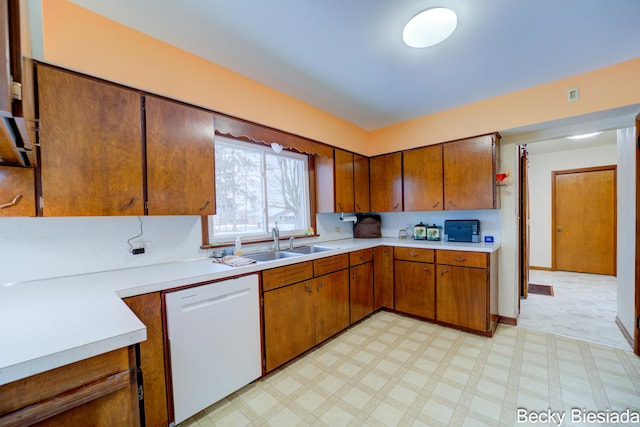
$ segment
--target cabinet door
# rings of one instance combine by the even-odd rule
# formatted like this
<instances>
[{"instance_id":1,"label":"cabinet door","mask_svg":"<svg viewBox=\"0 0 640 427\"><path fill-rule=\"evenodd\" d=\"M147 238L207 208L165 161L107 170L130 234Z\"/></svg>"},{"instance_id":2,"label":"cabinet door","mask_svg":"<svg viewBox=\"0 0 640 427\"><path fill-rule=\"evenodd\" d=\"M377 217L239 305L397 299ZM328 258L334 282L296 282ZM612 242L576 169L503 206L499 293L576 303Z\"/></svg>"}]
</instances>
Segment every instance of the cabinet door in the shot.
<instances>
[{"instance_id":1,"label":"cabinet door","mask_svg":"<svg viewBox=\"0 0 640 427\"><path fill-rule=\"evenodd\" d=\"M486 270L482 269L437 265L437 320L451 324L484 332L488 331L488 274Z\"/></svg>"},{"instance_id":2,"label":"cabinet door","mask_svg":"<svg viewBox=\"0 0 640 427\"><path fill-rule=\"evenodd\" d=\"M314 346L315 342L314 333L314 280L309 280L269 291L264 293L264 331L266 371L270 371Z\"/></svg>"},{"instance_id":3,"label":"cabinet door","mask_svg":"<svg viewBox=\"0 0 640 427\"><path fill-rule=\"evenodd\" d=\"M350 320L352 324L372 313L374 309L373 276L373 262L368 262L350 268Z\"/></svg>"},{"instance_id":4,"label":"cabinet door","mask_svg":"<svg viewBox=\"0 0 640 427\"><path fill-rule=\"evenodd\" d=\"M148 215L211 215L215 214L214 165L214 127L213 114L196 108L153 97L147 95L145 104L146 118L146 145L147 165Z\"/></svg>"},{"instance_id":5,"label":"cabinet door","mask_svg":"<svg viewBox=\"0 0 640 427\"><path fill-rule=\"evenodd\" d=\"M35 201L35 193L34 170L29 168L9 167L0 166L0 216L35 216L36 212Z\"/></svg>"},{"instance_id":6,"label":"cabinet door","mask_svg":"<svg viewBox=\"0 0 640 427\"><path fill-rule=\"evenodd\" d=\"M395 307L398 311L423 317L429 319L435 319L435 269L433 264L396 260L394 264L395 268Z\"/></svg>"},{"instance_id":7,"label":"cabinet door","mask_svg":"<svg viewBox=\"0 0 640 427\"><path fill-rule=\"evenodd\" d=\"M354 157L354 189L355 211L360 213L365 212L369 212L370 208L369 167L369 158L355 154Z\"/></svg>"},{"instance_id":8,"label":"cabinet door","mask_svg":"<svg viewBox=\"0 0 640 427\"><path fill-rule=\"evenodd\" d=\"M165 376L165 354L161 296L160 292L146 294L127 298L123 300L145 325L147 330L147 340L140 343L140 368L143 374L145 419L146 425L150 427L165 426L169 424L166 377Z\"/></svg>"},{"instance_id":9,"label":"cabinet door","mask_svg":"<svg viewBox=\"0 0 640 427\"><path fill-rule=\"evenodd\" d=\"M12 101L10 87L10 66L9 59L10 55L9 38L9 19L8 0L2 0L0 3L0 115L7 116L11 115L12 111Z\"/></svg>"},{"instance_id":10,"label":"cabinet door","mask_svg":"<svg viewBox=\"0 0 640 427\"><path fill-rule=\"evenodd\" d=\"M349 326L350 322L349 307L349 270L345 269L314 279L315 303L315 343L317 344L323 341Z\"/></svg>"},{"instance_id":11,"label":"cabinet door","mask_svg":"<svg viewBox=\"0 0 640 427\"><path fill-rule=\"evenodd\" d=\"M135 352L133 347L114 350L0 386L0 426L27 426L52 427L61 426L75 427L94 426L98 427L125 426L140 426L140 418L138 400L138 386L135 374Z\"/></svg>"},{"instance_id":12,"label":"cabinet door","mask_svg":"<svg viewBox=\"0 0 640 427\"><path fill-rule=\"evenodd\" d=\"M452 210L492 209L497 207L496 194L495 142L497 138L493 135L456 141L443 144L444 184L444 193L445 209Z\"/></svg>"},{"instance_id":13,"label":"cabinet door","mask_svg":"<svg viewBox=\"0 0 640 427\"><path fill-rule=\"evenodd\" d=\"M42 186L44 207L43 214L49 216L118 215L144 215L141 119L141 108L140 95L133 91L61 70L41 65L38 68L38 90L40 129Z\"/></svg>"},{"instance_id":14,"label":"cabinet door","mask_svg":"<svg viewBox=\"0 0 640 427\"><path fill-rule=\"evenodd\" d=\"M383 307L394 309L394 274L393 254L394 248L390 246L379 246L374 249L374 310Z\"/></svg>"},{"instance_id":15,"label":"cabinet door","mask_svg":"<svg viewBox=\"0 0 640 427\"><path fill-rule=\"evenodd\" d=\"M354 173L353 154L339 149L334 149L335 175L335 212L354 212Z\"/></svg>"},{"instance_id":16,"label":"cabinet door","mask_svg":"<svg viewBox=\"0 0 640 427\"><path fill-rule=\"evenodd\" d=\"M402 211L402 153L394 153L370 158L370 193L371 211L376 212L397 212Z\"/></svg>"},{"instance_id":17,"label":"cabinet door","mask_svg":"<svg viewBox=\"0 0 640 427\"><path fill-rule=\"evenodd\" d=\"M403 171L404 211L420 211L443 210L443 179L442 156L442 145L440 144L403 152Z\"/></svg>"}]
</instances>

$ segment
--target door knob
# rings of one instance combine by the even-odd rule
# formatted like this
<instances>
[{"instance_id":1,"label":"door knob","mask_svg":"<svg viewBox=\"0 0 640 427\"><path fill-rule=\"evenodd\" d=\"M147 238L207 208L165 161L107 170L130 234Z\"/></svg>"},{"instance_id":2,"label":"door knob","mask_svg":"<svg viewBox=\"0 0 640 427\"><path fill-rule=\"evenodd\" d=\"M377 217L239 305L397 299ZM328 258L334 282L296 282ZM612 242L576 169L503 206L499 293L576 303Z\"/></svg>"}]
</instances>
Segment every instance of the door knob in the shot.
<instances>
[{"instance_id":1,"label":"door knob","mask_svg":"<svg viewBox=\"0 0 640 427\"><path fill-rule=\"evenodd\" d=\"M558 226L557 229L558 233L559 232L563 231L563 227L562 226Z\"/></svg>"}]
</instances>

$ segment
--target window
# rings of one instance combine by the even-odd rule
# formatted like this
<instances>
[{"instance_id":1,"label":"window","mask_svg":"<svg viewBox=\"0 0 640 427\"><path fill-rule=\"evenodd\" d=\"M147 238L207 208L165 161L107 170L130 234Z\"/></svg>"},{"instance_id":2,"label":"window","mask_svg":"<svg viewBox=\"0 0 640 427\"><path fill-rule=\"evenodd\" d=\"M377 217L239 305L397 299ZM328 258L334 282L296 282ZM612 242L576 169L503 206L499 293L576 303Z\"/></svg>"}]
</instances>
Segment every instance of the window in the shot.
<instances>
[{"instance_id":1,"label":"window","mask_svg":"<svg viewBox=\"0 0 640 427\"><path fill-rule=\"evenodd\" d=\"M216 213L213 217L212 232L214 240L221 241L230 241L239 236L258 239L271 236L271 231L276 222L282 235L303 234L310 225L310 217L308 160L306 155L286 151L276 154L270 147L237 141L229 138L216 137L215 146Z\"/></svg>"}]
</instances>

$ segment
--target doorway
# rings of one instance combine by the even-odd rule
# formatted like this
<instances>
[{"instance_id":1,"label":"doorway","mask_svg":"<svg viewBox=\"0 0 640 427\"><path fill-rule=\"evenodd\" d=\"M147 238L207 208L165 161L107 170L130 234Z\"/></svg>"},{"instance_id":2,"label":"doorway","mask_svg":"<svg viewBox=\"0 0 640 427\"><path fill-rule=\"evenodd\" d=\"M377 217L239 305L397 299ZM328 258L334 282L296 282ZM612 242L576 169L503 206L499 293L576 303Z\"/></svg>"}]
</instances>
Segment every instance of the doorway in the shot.
<instances>
[{"instance_id":1,"label":"doorway","mask_svg":"<svg viewBox=\"0 0 640 427\"><path fill-rule=\"evenodd\" d=\"M519 146L520 167L526 171L520 171L519 212L519 240L524 243L521 248L519 281L521 285L520 316L518 322L520 326L571 336L609 345L630 347L616 324L617 294L615 271L616 230L615 183L617 156L617 131L610 131L592 141L573 142L560 138L553 140L528 143L523 157L523 146ZM572 251L577 252L574 263L579 263L584 256L579 253L586 245L595 246L607 253L607 270L590 270L591 263L582 264L577 268L566 264L563 256ZM555 289L555 296L545 296L525 293L529 279L533 284L552 285ZM595 215L592 208L593 203L606 206L607 221L614 223L613 227L601 227L589 218L594 215L602 221L600 214ZM575 232L577 241L566 243L556 235L567 231L568 227ZM613 239L613 244L594 245L599 239L600 228L608 230L607 239ZM610 335L621 338L617 343L599 341ZM570 222L555 215L553 211L566 212ZM606 191L599 190L599 180L605 182ZM589 273L568 273L557 270L574 271L588 271ZM587 323L588 318L603 325ZM571 237L571 232L559 237ZM580 296L582 303L575 304Z\"/></svg>"},{"instance_id":2,"label":"doorway","mask_svg":"<svg viewBox=\"0 0 640 427\"><path fill-rule=\"evenodd\" d=\"M553 219L552 232L552 269L556 270L616 276L616 211L616 165L608 166L558 171L553 171L552 190L552 215Z\"/></svg>"}]
</instances>

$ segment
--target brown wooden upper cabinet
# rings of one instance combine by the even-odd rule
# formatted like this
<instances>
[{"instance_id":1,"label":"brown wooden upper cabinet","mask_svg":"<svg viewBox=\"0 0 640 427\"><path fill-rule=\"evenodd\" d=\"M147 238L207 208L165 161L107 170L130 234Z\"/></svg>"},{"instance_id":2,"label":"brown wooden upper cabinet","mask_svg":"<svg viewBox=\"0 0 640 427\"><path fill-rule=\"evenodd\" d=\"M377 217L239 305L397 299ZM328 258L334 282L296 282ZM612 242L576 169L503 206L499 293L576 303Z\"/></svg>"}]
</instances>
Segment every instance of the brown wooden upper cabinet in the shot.
<instances>
[{"instance_id":1,"label":"brown wooden upper cabinet","mask_svg":"<svg viewBox=\"0 0 640 427\"><path fill-rule=\"evenodd\" d=\"M212 113L175 102L146 95L145 105L148 207L148 215L211 215L215 214L214 163L214 121Z\"/></svg>"},{"instance_id":2,"label":"brown wooden upper cabinet","mask_svg":"<svg viewBox=\"0 0 640 427\"><path fill-rule=\"evenodd\" d=\"M353 163L354 157L353 153L338 149L334 149L335 180L335 212L355 212L354 193L354 165Z\"/></svg>"},{"instance_id":3,"label":"brown wooden upper cabinet","mask_svg":"<svg viewBox=\"0 0 640 427\"><path fill-rule=\"evenodd\" d=\"M421 211L444 210L443 195L443 179L442 144L423 147L403 152L403 163L404 211Z\"/></svg>"},{"instance_id":4,"label":"brown wooden upper cabinet","mask_svg":"<svg viewBox=\"0 0 640 427\"><path fill-rule=\"evenodd\" d=\"M0 166L0 216L35 216L36 212L34 178L34 169L27 168Z\"/></svg>"},{"instance_id":5,"label":"brown wooden upper cabinet","mask_svg":"<svg viewBox=\"0 0 640 427\"><path fill-rule=\"evenodd\" d=\"M374 157L370 158L370 195L371 211L376 212L399 212L403 210L402 168L402 153L398 152Z\"/></svg>"},{"instance_id":6,"label":"brown wooden upper cabinet","mask_svg":"<svg viewBox=\"0 0 640 427\"><path fill-rule=\"evenodd\" d=\"M450 142L443 144L444 186L444 209L451 210L493 209L498 207L496 191L496 153L498 152L499 134L482 136Z\"/></svg>"},{"instance_id":7,"label":"brown wooden upper cabinet","mask_svg":"<svg viewBox=\"0 0 640 427\"><path fill-rule=\"evenodd\" d=\"M37 70L40 131L43 216L123 215L144 215L143 182L143 148L141 127L141 95L135 91L39 63Z\"/></svg>"},{"instance_id":8,"label":"brown wooden upper cabinet","mask_svg":"<svg viewBox=\"0 0 640 427\"><path fill-rule=\"evenodd\" d=\"M315 156L317 207L317 211L323 213L358 212L369 212L369 158L339 149L333 149L333 158L319 156Z\"/></svg>"},{"instance_id":9,"label":"brown wooden upper cabinet","mask_svg":"<svg viewBox=\"0 0 640 427\"><path fill-rule=\"evenodd\" d=\"M26 12L20 8L27 4L18 0L0 0L0 117L0 165L30 167L37 167L36 152L33 147L32 143L35 139L35 115L33 97L33 85L31 67L31 61L22 55L22 38L28 35L28 29L20 26L29 20L21 19L21 13Z\"/></svg>"},{"instance_id":10,"label":"brown wooden upper cabinet","mask_svg":"<svg viewBox=\"0 0 640 427\"><path fill-rule=\"evenodd\" d=\"M368 212L370 209L370 198L369 173L370 169L369 164L369 158L354 153L354 194L355 212Z\"/></svg>"}]
</instances>

